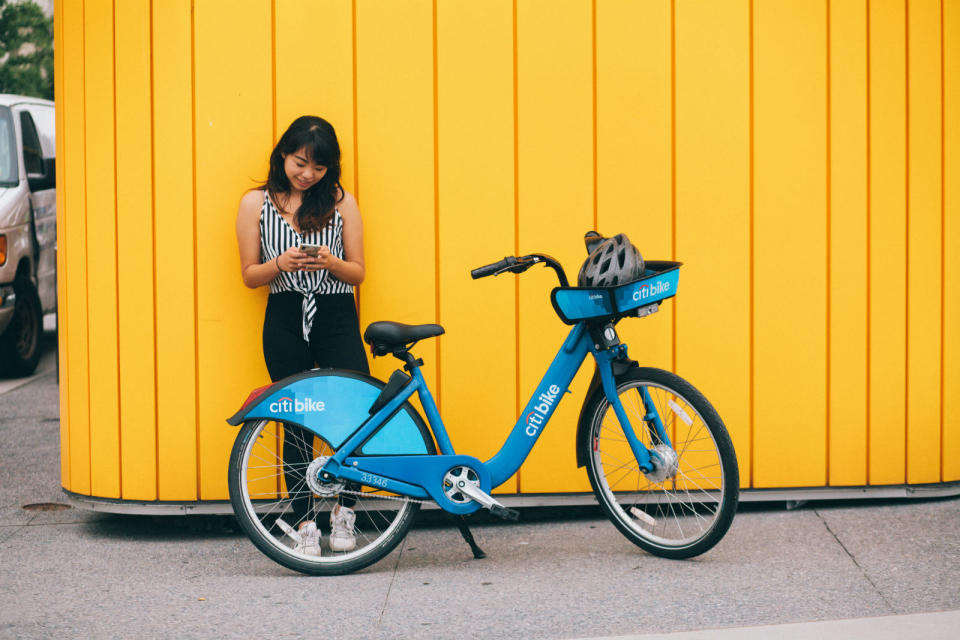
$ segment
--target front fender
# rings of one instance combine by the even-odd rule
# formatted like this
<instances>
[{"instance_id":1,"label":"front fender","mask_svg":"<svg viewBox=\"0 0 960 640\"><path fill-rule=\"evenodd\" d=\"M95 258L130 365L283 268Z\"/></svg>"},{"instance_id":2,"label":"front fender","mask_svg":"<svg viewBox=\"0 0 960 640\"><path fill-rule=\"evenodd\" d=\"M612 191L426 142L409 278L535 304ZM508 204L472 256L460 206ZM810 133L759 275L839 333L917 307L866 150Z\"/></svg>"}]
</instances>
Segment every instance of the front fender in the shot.
<instances>
[{"instance_id":1,"label":"front fender","mask_svg":"<svg viewBox=\"0 0 960 640\"><path fill-rule=\"evenodd\" d=\"M254 392L239 411L228 419L228 423L235 426L251 420L264 419L298 425L316 434L334 449L338 449L348 438L370 418L369 410L385 386L384 382L359 372L329 369L315 369L291 376ZM431 435L422 419L409 403L404 403L359 449L360 455L409 455L430 453Z\"/></svg>"},{"instance_id":2,"label":"front fender","mask_svg":"<svg viewBox=\"0 0 960 640\"><path fill-rule=\"evenodd\" d=\"M586 465L589 452L585 438L590 425L589 425L595 403L594 394L599 393L602 397L603 393L599 372L595 367L595 370L583 402L578 420L575 443L576 447L576 459L578 468Z\"/></svg>"},{"instance_id":3,"label":"front fender","mask_svg":"<svg viewBox=\"0 0 960 640\"><path fill-rule=\"evenodd\" d=\"M589 430L591 420L595 411L596 404L605 399L604 393L601 382L599 371L596 367L583 402L578 420L575 443L576 449L576 459L578 468L586 465L589 454L589 444L586 440L586 434ZM615 381L631 369L639 366L637 362L629 359L624 358L611 361Z\"/></svg>"}]
</instances>

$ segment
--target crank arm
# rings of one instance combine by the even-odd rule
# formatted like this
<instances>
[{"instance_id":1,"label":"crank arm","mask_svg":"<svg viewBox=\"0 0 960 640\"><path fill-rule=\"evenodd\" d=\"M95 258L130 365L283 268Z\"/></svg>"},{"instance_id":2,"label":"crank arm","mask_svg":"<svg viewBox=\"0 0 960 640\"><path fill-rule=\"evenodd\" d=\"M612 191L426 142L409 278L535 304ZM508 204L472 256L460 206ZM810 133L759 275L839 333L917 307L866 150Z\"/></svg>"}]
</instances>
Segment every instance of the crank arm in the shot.
<instances>
[{"instance_id":1,"label":"crank arm","mask_svg":"<svg viewBox=\"0 0 960 640\"><path fill-rule=\"evenodd\" d=\"M457 489L488 510L493 514L503 519L515 521L518 520L519 513L515 510L507 508L496 500L491 496L469 482L465 482L461 485L457 486Z\"/></svg>"}]
</instances>

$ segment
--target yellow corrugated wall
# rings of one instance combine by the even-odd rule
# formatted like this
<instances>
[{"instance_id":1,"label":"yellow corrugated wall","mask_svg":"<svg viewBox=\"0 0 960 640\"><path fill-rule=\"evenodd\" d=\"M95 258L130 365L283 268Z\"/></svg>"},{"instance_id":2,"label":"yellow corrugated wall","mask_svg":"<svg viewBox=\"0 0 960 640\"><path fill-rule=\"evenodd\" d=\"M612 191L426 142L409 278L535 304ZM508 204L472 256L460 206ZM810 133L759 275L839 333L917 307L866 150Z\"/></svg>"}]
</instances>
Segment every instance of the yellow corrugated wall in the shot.
<instances>
[{"instance_id":1,"label":"yellow corrugated wall","mask_svg":"<svg viewBox=\"0 0 960 640\"><path fill-rule=\"evenodd\" d=\"M344 185L357 195L364 216L368 277L359 294L361 321L442 322L448 334L417 347L458 450L485 458L495 452L566 331L549 306L552 271L471 281L469 269L513 253L546 252L560 259L575 278L585 230L628 234L648 258L683 260L680 294L652 318L620 324L633 358L686 376L716 404L734 438L744 487L814 487L960 481L960 2L953 0L271 0L58 0L55 5L63 486L78 494L130 500L220 500L226 498L226 463L235 430L224 423L252 388L267 382L259 338L266 292L246 290L240 278L233 223L240 194L266 175L268 152L291 119L306 112L323 115L337 127L344 154ZM500 490L512 493L585 491L589 485L574 461L574 422L591 372L585 370L521 472ZM396 364L379 358L372 371L385 378Z\"/></svg>"}]
</instances>

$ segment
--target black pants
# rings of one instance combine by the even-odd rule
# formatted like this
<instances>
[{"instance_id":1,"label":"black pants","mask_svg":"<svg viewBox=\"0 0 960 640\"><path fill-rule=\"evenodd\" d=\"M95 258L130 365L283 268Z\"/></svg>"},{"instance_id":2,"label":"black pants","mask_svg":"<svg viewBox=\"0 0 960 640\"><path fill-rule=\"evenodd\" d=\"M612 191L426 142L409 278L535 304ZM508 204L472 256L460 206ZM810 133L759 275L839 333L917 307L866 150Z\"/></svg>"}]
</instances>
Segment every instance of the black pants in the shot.
<instances>
[{"instance_id":1,"label":"black pants","mask_svg":"<svg viewBox=\"0 0 960 640\"><path fill-rule=\"evenodd\" d=\"M359 324L353 295L348 293L340 294L316 295L317 310L308 342L303 339L302 326L302 295L295 292L272 293L268 299L263 328L263 353L270 377L274 381L315 367L352 369L368 374L369 368L359 329Z\"/></svg>"},{"instance_id":2,"label":"black pants","mask_svg":"<svg viewBox=\"0 0 960 640\"><path fill-rule=\"evenodd\" d=\"M263 328L263 352L269 375L274 382L283 378L315 367L349 369L369 374L369 368L360 333L353 294L316 295L317 309L308 342L303 339L302 322L302 295L295 292L272 293L268 299ZM303 486L306 466L313 458L313 434L304 429L285 424L283 451L285 481L289 492L298 495L291 502L296 523L311 518L311 493ZM345 496L340 503L351 507L356 501Z\"/></svg>"}]
</instances>

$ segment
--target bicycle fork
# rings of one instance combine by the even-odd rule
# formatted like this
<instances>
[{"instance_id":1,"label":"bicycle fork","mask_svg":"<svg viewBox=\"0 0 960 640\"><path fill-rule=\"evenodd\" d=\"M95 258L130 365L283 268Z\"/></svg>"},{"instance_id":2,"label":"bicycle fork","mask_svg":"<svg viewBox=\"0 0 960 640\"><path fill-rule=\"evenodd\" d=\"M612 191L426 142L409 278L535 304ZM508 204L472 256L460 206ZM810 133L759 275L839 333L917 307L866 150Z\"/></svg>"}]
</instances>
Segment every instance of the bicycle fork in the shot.
<instances>
[{"instance_id":1,"label":"bicycle fork","mask_svg":"<svg viewBox=\"0 0 960 640\"><path fill-rule=\"evenodd\" d=\"M614 362L631 362L627 356L627 345L620 343L612 324L608 323L594 337L594 354L600 376L601 385L608 402L614 410L627 441L643 473L648 474L655 470L655 464L650 457L655 454L640 441L618 395L614 375ZM642 419L650 430L653 438L672 449L672 445L658 411L646 387L640 387L640 393L645 413Z\"/></svg>"}]
</instances>

